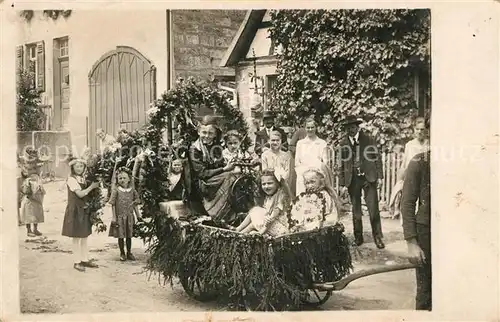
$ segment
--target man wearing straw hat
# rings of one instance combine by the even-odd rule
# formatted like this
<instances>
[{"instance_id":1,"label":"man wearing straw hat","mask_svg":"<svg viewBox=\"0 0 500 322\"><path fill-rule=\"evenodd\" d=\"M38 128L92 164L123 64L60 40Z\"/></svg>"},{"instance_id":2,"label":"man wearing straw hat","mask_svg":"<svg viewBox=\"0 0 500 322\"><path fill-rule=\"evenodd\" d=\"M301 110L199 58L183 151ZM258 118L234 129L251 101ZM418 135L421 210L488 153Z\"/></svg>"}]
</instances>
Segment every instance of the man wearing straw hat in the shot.
<instances>
[{"instance_id":1,"label":"man wearing straw hat","mask_svg":"<svg viewBox=\"0 0 500 322\"><path fill-rule=\"evenodd\" d=\"M360 130L359 126L363 121L353 116L347 116L342 125L347 134L341 142L338 164L339 166L339 184L348 190L352 203L353 221L355 242L358 246L364 243L362 217L361 195L363 190L370 218L372 233L375 245L380 249L385 248L382 238L381 217L380 219L378 192L377 190L380 185L383 178L383 171L381 159L375 140Z\"/></svg>"}]
</instances>

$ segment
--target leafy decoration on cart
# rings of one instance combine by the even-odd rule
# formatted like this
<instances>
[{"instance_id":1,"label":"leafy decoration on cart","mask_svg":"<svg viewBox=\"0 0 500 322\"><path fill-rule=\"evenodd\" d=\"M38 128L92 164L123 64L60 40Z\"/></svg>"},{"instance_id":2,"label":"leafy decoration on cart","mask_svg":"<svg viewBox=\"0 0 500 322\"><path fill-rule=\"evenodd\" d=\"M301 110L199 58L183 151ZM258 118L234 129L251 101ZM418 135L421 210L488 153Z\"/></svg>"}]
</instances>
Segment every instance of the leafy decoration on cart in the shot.
<instances>
[{"instance_id":1,"label":"leafy decoration on cart","mask_svg":"<svg viewBox=\"0 0 500 322\"><path fill-rule=\"evenodd\" d=\"M165 92L156 100L152 103L150 108L147 112L150 121L140 130L139 136L143 152L150 151L141 155L141 178L138 188L143 203L142 208L143 216L153 218L150 224L141 226L142 235L149 240L163 233L163 216L160 212L159 203L170 199L169 194L168 170L171 162L174 158L186 159L190 144L197 139L197 117L200 109L207 108L214 111L214 114L221 116L221 120L231 120L220 125L224 131L236 130L245 138L240 145L245 151L251 143L250 138L247 137L248 127L241 111L230 104L228 100L227 93L209 84L197 82L191 77L186 80L179 80L171 90ZM164 133L168 128L169 120L173 121L173 136L175 143L164 142Z\"/></svg>"},{"instance_id":2,"label":"leafy decoration on cart","mask_svg":"<svg viewBox=\"0 0 500 322\"><path fill-rule=\"evenodd\" d=\"M100 187L94 189L87 195L85 203L85 210L90 216L91 222L97 232L105 232L107 228L106 224L102 221L103 209L105 202L102 195L102 191ZM100 154L92 154L87 159L87 169L85 175L85 179L87 183L101 181L101 179L113 170L108 168L106 163L102 162L103 158Z\"/></svg>"},{"instance_id":3,"label":"leafy decoration on cart","mask_svg":"<svg viewBox=\"0 0 500 322\"><path fill-rule=\"evenodd\" d=\"M173 219L165 219L169 222L164 227L163 233L150 245L151 256L148 262L148 270L161 272L166 282L173 283L173 277L186 275L195 276L197 282L218 295L218 299L225 304L244 305L256 310L288 310L297 309L307 292L308 286L315 282L335 281L347 276L352 268L348 241L343 233L344 227L340 224L311 232L292 234L272 239L259 235L242 235L229 230L191 224L183 227Z\"/></svg>"}]
</instances>

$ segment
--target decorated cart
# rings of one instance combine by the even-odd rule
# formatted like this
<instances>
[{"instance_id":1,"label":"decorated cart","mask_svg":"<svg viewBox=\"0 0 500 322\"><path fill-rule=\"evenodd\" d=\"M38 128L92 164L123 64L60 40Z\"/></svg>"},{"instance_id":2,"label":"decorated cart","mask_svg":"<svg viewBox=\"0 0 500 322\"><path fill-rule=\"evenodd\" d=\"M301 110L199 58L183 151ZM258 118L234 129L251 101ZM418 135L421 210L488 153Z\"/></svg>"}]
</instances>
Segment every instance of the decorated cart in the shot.
<instances>
[{"instance_id":1,"label":"decorated cart","mask_svg":"<svg viewBox=\"0 0 500 322\"><path fill-rule=\"evenodd\" d=\"M248 130L240 110L233 107L217 89L187 80L164 94L154 103L149 111L149 122L145 127L129 135L129 151L133 145L141 147L138 152L130 153L128 162L121 158L101 162L101 168L110 169L118 162L123 162L133 168L133 174L143 202L142 211L146 220L137 224L136 234L147 242L149 256L147 267L150 272L157 273L170 283L178 279L189 296L200 301L218 300L235 307L259 310L291 310L306 306L316 306L324 304L334 291L342 289L350 282L363 276L416 267L411 264L388 266L352 273L353 269L349 242L340 223L310 231L292 233L273 238L255 234L242 234L230 229L230 225L237 225L254 204L255 193L258 189L258 171L246 160L239 160L242 170L230 188L230 201L233 221L214 220L201 211L195 195L189 193L193 178L188 165L182 174L186 192L181 200L176 200L171 196L168 170L173 160L183 158L189 163L188 149L197 137L196 126L196 111L202 107L211 109L224 120L231 120L220 124L224 130L237 130L244 138L241 148L245 149L249 147ZM174 139L164 140L165 130L173 129ZM101 169L101 173L110 173Z\"/></svg>"}]
</instances>

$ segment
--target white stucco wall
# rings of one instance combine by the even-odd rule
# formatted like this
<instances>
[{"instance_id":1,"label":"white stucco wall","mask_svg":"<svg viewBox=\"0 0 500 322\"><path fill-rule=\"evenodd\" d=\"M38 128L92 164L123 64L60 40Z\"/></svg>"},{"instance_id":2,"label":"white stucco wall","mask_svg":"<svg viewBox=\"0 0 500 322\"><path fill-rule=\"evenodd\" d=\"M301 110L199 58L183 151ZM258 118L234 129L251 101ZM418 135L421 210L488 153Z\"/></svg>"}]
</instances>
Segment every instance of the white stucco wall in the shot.
<instances>
[{"instance_id":1,"label":"white stucco wall","mask_svg":"<svg viewBox=\"0 0 500 322\"><path fill-rule=\"evenodd\" d=\"M236 78L237 90L239 106L243 114L245 119L251 127L254 121L251 115L252 97L254 94L254 85L251 81L249 74L254 72L253 64L243 63L236 67ZM262 61L257 63L256 68L258 76L263 77L270 75L274 75L276 72L276 60L268 60L264 62ZM253 133L251 136L253 140Z\"/></svg>"},{"instance_id":2,"label":"white stucco wall","mask_svg":"<svg viewBox=\"0 0 500 322\"><path fill-rule=\"evenodd\" d=\"M46 104L53 105L53 54L52 50L54 38L69 36L70 103L70 110L68 127L71 132L72 144L79 150L86 146L87 120L89 112L89 94L88 73L101 56L119 46L131 46L148 58L157 69L157 92L158 96L166 88L167 80L166 62L167 58L165 12L160 10L150 11L119 11L103 10L83 11L73 11L69 18L65 19L61 17L55 21L43 16L40 12L36 12L32 20L28 24L19 17L19 38L18 45L31 43L43 40L45 44L45 72L46 90L44 95Z\"/></svg>"}]
</instances>

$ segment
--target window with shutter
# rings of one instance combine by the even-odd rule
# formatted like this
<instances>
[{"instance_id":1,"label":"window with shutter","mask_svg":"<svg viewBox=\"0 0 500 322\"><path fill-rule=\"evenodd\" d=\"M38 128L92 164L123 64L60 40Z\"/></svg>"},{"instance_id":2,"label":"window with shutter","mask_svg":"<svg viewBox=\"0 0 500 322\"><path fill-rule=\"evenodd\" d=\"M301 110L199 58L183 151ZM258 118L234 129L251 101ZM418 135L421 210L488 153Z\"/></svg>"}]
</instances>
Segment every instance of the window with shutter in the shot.
<instances>
[{"instance_id":1,"label":"window with shutter","mask_svg":"<svg viewBox=\"0 0 500 322\"><path fill-rule=\"evenodd\" d=\"M36 58L37 64L36 69L37 85L37 89L41 91L45 91L45 52L44 41L43 41L36 43L36 54L37 54Z\"/></svg>"},{"instance_id":2,"label":"window with shutter","mask_svg":"<svg viewBox=\"0 0 500 322\"><path fill-rule=\"evenodd\" d=\"M26 71L30 73L32 77L31 79L32 83L31 86L36 89L37 83L37 57L36 44L28 44L25 51L26 53L25 64L26 66L24 67Z\"/></svg>"},{"instance_id":3,"label":"window with shutter","mask_svg":"<svg viewBox=\"0 0 500 322\"><path fill-rule=\"evenodd\" d=\"M24 61L25 63L24 70L31 74L31 86L36 89L38 80L37 73L37 69L36 48L36 44L28 44L25 48L25 55L26 57Z\"/></svg>"},{"instance_id":4,"label":"window with shutter","mask_svg":"<svg viewBox=\"0 0 500 322\"><path fill-rule=\"evenodd\" d=\"M24 64L23 63L23 57L24 47L21 45L16 47L16 83L18 83L20 79Z\"/></svg>"}]
</instances>

